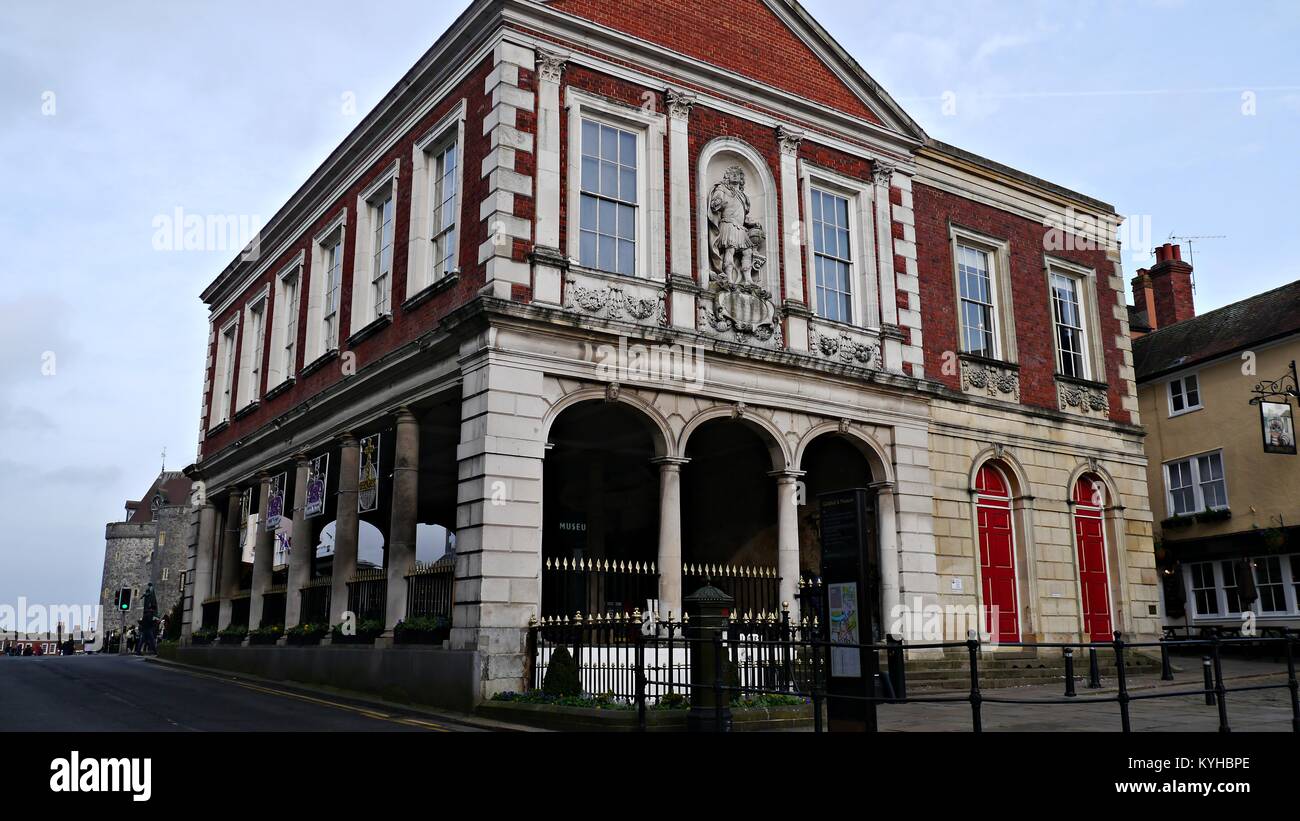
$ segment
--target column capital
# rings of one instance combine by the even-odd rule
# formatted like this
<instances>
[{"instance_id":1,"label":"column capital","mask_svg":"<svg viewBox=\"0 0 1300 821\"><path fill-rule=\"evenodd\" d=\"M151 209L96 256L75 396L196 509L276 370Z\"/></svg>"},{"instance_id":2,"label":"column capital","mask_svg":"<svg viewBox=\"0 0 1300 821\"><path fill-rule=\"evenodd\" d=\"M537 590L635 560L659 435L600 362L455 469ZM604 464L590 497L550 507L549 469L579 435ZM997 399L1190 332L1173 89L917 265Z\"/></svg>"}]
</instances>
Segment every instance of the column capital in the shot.
<instances>
[{"instance_id":1,"label":"column capital","mask_svg":"<svg viewBox=\"0 0 1300 821\"><path fill-rule=\"evenodd\" d=\"M359 441L355 435L349 431L343 431L336 437L342 447L346 448L359 446Z\"/></svg>"},{"instance_id":2,"label":"column capital","mask_svg":"<svg viewBox=\"0 0 1300 821\"><path fill-rule=\"evenodd\" d=\"M305 466L312 460L308 453L300 451L292 455L292 458L296 466Z\"/></svg>"},{"instance_id":3,"label":"column capital","mask_svg":"<svg viewBox=\"0 0 1300 821\"><path fill-rule=\"evenodd\" d=\"M787 469L775 470L767 472L767 476L775 478L779 481L784 480L795 481L807 475L806 471Z\"/></svg>"},{"instance_id":4,"label":"column capital","mask_svg":"<svg viewBox=\"0 0 1300 821\"><path fill-rule=\"evenodd\" d=\"M797 156L800 145L805 138L805 132L785 125L778 125L775 130L777 139L780 146L781 154L789 156Z\"/></svg>"},{"instance_id":5,"label":"column capital","mask_svg":"<svg viewBox=\"0 0 1300 821\"><path fill-rule=\"evenodd\" d=\"M888 187L891 184L892 178L897 169L895 164L877 159L872 161L872 173L873 181L876 185Z\"/></svg>"},{"instance_id":6,"label":"column capital","mask_svg":"<svg viewBox=\"0 0 1300 821\"><path fill-rule=\"evenodd\" d=\"M568 60L568 55L549 51L538 48L536 52L536 66L539 79L544 82L559 83L565 66Z\"/></svg>"},{"instance_id":7,"label":"column capital","mask_svg":"<svg viewBox=\"0 0 1300 821\"><path fill-rule=\"evenodd\" d=\"M667 468L678 469L692 461L688 458L682 457L665 456L663 457L655 457L650 460L651 464L657 465L661 468Z\"/></svg>"},{"instance_id":8,"label":"column capital","mask_svg":"<svg viewBox=\"0 0 1300 821\"><path fill-rule=\"evenodd\" d=\"M868 487L879 492L895 493L897 489L896 483L891 481L880 481L869 483Z\"/></svg>"},{"instance_id":9,"label":"column capital","mask_svg":"<svg viewBox=\"0 0 1300 821\"><path fill-rule=\"evenodd\" d=\"M698 95L693 92L674 88L668 88L665 93L670 118L676 120L688 120L692 108L698 101Z\"/></svg>"},{"instance_id":10,"label":"column capital","mask_svg":"<svg viewBox=\"0 0 1300 821\"><path fill-rule=\"evenodd\" d=\"M408 406L403 405L397 408L394 413L397 423L408 423L418 421L415 415Z\"/></svg>"}]
</instances>

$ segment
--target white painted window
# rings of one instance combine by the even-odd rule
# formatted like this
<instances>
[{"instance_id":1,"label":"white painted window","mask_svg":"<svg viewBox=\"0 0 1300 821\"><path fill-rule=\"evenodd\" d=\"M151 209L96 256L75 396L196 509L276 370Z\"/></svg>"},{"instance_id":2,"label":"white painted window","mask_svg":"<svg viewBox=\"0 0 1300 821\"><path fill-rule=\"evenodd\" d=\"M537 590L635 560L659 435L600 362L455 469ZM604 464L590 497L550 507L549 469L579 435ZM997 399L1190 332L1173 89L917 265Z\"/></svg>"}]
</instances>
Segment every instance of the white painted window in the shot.
<instances>
[{"instance_id":1,"label":"white painted window","mask_svg":"<svg viewBox=\"0 0 1300 821\"><path fill-rule=\"evenodd\" d=\"M1165 470L1168 512L1172 516L1179 516L1228 507L1228 499L1221 451L1210 453L1166 463Z\"/></svg>"},{"instance_id":2,"label":"white painted window","mask_svg":"<svg viewBox=\"0 0 1300 821\"><path fill-rule=\"evenodd\" d=\"M579 263L583 266L607 272L633 276L637 275L637 236L639 197L639 138L637 133L590 118L584 118L581 125L582 131Z\"/></svg>"},{"instance_id":3,"label":"white painted window","mask_svg":"<svg viewBox=\"0 0 1300 821\"><path fill-rule=\"evenodd\" d=\"M328 244L325 257L326 261L323 323L324 329L324 352L336 350L339 344L339 313L342 273L343 249L342 237L338 236Z\"/></svg>"},{"instance_id":4,"label":"white painted window","mask_svg":"<svg viewBox=\"0 0 1300 821\"><path fill-rule=\"evenodd\" d=\"M372 265L371 280L373 291L371 302L373 309L370 319L377 319L391 313L391 280L393 255L394 213L395 205L392 191L388 190L387 194L371 204L372 211L371 218L374 234L372 249Z\"/></svg>"},{"instance_id":5,"label":"white painted window","mask_svg":"<svg viewBox=\"0 0 1300 821\"><path fill-rule=\"evenodd\" d=\"M371 186L359 195L357 203L358 223L355 230L354 266L352 276L350 333L354 334L376 321L392 314L393 269L398 171L399 165L395 160Z\"/></svg>"},{"instance_id":6,"label":"white painted window","mask_svg":"<svg viewBox=\"0 0 1300 821\"><path fill-rule=\"evenodd\" d=\"M267 308L269 292L269 287L257 296L246 305L244 331L242 342L239 371L239 395L242 408L259 401L265 354L265 339Z\"/></svg>"},{"instance_id":7,"label":"white painted window","mask_svg":"<svg viewBox=\"0 0 1300 821\"><path fill-rule=\"evenodd\" d=\"M284 314L282 318L282 345L280 349L281 365L281 373L284 379L292 378L295 372L298 329L299 309L298 291L299 287L299 275L295 273L283 279L281 283L281 298L280 303L283 307Z\"/></svg>"},{"instance_id":8,"label":"white painted window","mask_svg":"<svg viewBox=\"0 0 1300 821\"><path fill-rule=\"evenodd\" d=\"M851 323L855 321L853 306L854 302L853 286L854 268L850 223L850 199L828 191L814 188L811 193L811 223L813 251L815 296L818 315L833 321Z\"/></svg>"},{"instance_id":9,"label":"white painted window","mask_svg":"<svg viewBox=\"0 0 1300 821\"><path fill-rule=\"evenodd\" d=\"M463 205L463 158L465 107L463 102L421 139L417 140L413 150L412 188L408 237L408 272L405 296L410 298L459 269L460 218Z\"/></svg>"},{"instance_id":10,"label":"white painted window","mask_svg":"<svg viewBox=\"0 0 1300 821\"><path fill-rule=\"evenodd\" d=\"M457 268L459 168L458 152L459 146L453 141L440 150L430 163L432 216L431 258L433 265L429 284L440 279Z\"/></svg>"},{"instance_id":11,"label":"white painted window","mask_svg":"<svg viewBox=\"0 0 1300 821\"><path fill-rule=\"evenodd\" d=\"M986 250L958 242L956 263L958 276L962 352L991 359L998 358L998 333L996 319L996 306L993 277L992 254Z\"/></svg>"},{"instance_id":12,"label":"white painted window","mask_svg":"<svg viewBox=\"0 0 1300 821\"><path fill-rule=\"evenodd\" d=\"M297 370L298 332L300 327L301 295L304 289L303 272L304 254L300 252L296 259L278 274L274 282L275 290L271 311L270 354L267 358L267 390L271 390L294 378Z\"/></svg>"},{"instance_id":13,"label":"white painted window","mask_svg":"<svg viewBox=\"0 0 1300 821\"><path fill-rule=\"evenodd\" d=\"M1194 607L1194 614L1198 616L1214 616L1220 613L1218 586L1216 582L1214 562L1191 563L1188 570Z\"/></svg>"},{"instance_id":14,"label":"white painted window","mask_svg":"<svg viewBox=\"0 0 1300 821\"><path fill-rule=\"evenodd\" d=\"M1283 575L1283 558L1279 556L1268 556L1254 559L1252 563L1254 572L1256 587L1259 595L1258 604L1261 613L1286 613L1289 609Z\"/></svg>"},{"instance_id":15,"label":"white painted window","mask_svg":"<svg viewBox=\"0 0 1300 821\"><path fill-rule=\"evenodd\" d=\"M1057 373L1065 376L1080 379L1090 379L1084 308L1079 277L1053 271L1050 276L1051 296L1057 357Z\"/></svg>"},{"instance_id":16,"label":"white painted window","mask_svg":"<svg viewBox=\"0 0 1300 821\"><path fill-rule=\"evenodd\" d=\"M1199 389L1199 382L1196 374L1189 374L1169 381L1169 398L1170 416L1176 416L1202 407Z\"/></svg>"},{"instance_id":17,"label":"white painted window","mask_svg":"<svg viewBox=\"0 0 1300 821\"><path fill-rule=\"evenodd\" d=\"M215 398L212 419L213 426L230 420L235 378L235 353L237 345L238 321L229 324L220 334L218 348L218 370L214 378L219 390Z\"/></svg>"}]
</instances>

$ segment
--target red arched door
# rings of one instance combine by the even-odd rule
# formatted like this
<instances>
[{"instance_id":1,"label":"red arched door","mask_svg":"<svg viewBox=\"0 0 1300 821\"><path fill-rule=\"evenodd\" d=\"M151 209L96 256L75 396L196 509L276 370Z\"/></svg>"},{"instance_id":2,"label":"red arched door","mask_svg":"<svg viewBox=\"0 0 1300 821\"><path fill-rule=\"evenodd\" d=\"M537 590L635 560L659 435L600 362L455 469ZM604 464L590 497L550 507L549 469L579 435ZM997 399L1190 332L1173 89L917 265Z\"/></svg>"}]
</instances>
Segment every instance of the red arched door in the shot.
<instances>
[{"instance_id":1,"label":"red arched door","mask_svg":"<svg viewBox=\"0 0 1300 821\"><path fill-rule=\"evenodd\" d=\"M1091 641L1109 641L1113 639L1110 595L1109 591L1103 510L1105 499L1104 485L1093 477L1083 476L1074 488L1074 521L1085 634L1089 635Z\"/></svg>"},{"instance_id":2,"label":"red arched door","mask_svg":"<svg viewBox=\"0 0 1300 821\"><path fill-rule=\"evenodd\" d=\"M1011 503L1008 485L1002 473L992 465L985 465L979 472L976 483L978 531L982 586L982 600L985 611L985 630L1000 642L1020 642L1020 637L1015 560L1015 542L1011 514Z\"/></svg>"}]
</instances>

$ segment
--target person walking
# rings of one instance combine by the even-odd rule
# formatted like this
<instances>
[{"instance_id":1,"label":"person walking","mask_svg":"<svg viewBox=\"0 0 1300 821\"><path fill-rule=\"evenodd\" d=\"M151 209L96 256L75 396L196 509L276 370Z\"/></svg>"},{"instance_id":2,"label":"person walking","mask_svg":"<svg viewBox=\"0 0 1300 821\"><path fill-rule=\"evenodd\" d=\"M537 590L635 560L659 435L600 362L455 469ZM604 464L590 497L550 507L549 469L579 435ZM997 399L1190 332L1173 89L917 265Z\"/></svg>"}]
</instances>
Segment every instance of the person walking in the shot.
<instances>
[{"instance_id":1,"label":"person walking","mask_svg":"<svg viewBox=\"0 0 1300 821\"><path fill-rule=\"evenodd\" d=\"M143 600L143 617L141 623L142 636L138 650L138 654L157 654L157 620L158 608L156 595L151 581L146 587Z\"/></svg>"}]
</instances>

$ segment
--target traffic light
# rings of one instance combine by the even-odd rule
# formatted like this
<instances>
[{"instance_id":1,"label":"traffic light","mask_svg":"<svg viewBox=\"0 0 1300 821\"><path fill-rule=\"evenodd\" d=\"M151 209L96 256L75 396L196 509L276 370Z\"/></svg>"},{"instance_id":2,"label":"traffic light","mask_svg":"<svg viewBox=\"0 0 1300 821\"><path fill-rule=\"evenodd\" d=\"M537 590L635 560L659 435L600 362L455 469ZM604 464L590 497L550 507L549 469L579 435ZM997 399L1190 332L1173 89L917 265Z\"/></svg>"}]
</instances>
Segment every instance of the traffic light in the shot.
<instances>
[{"instance_id":1,"label":"traffic light","mask_svg":"<svg viewBox=\"0 0 1300 821\"><path fill-rule=\"evenodd\" d=\"M119 590L117 603L120 610L125 611L130 609L132 597L132 588L124 587Z\"/></svg>"}]
</instances>

